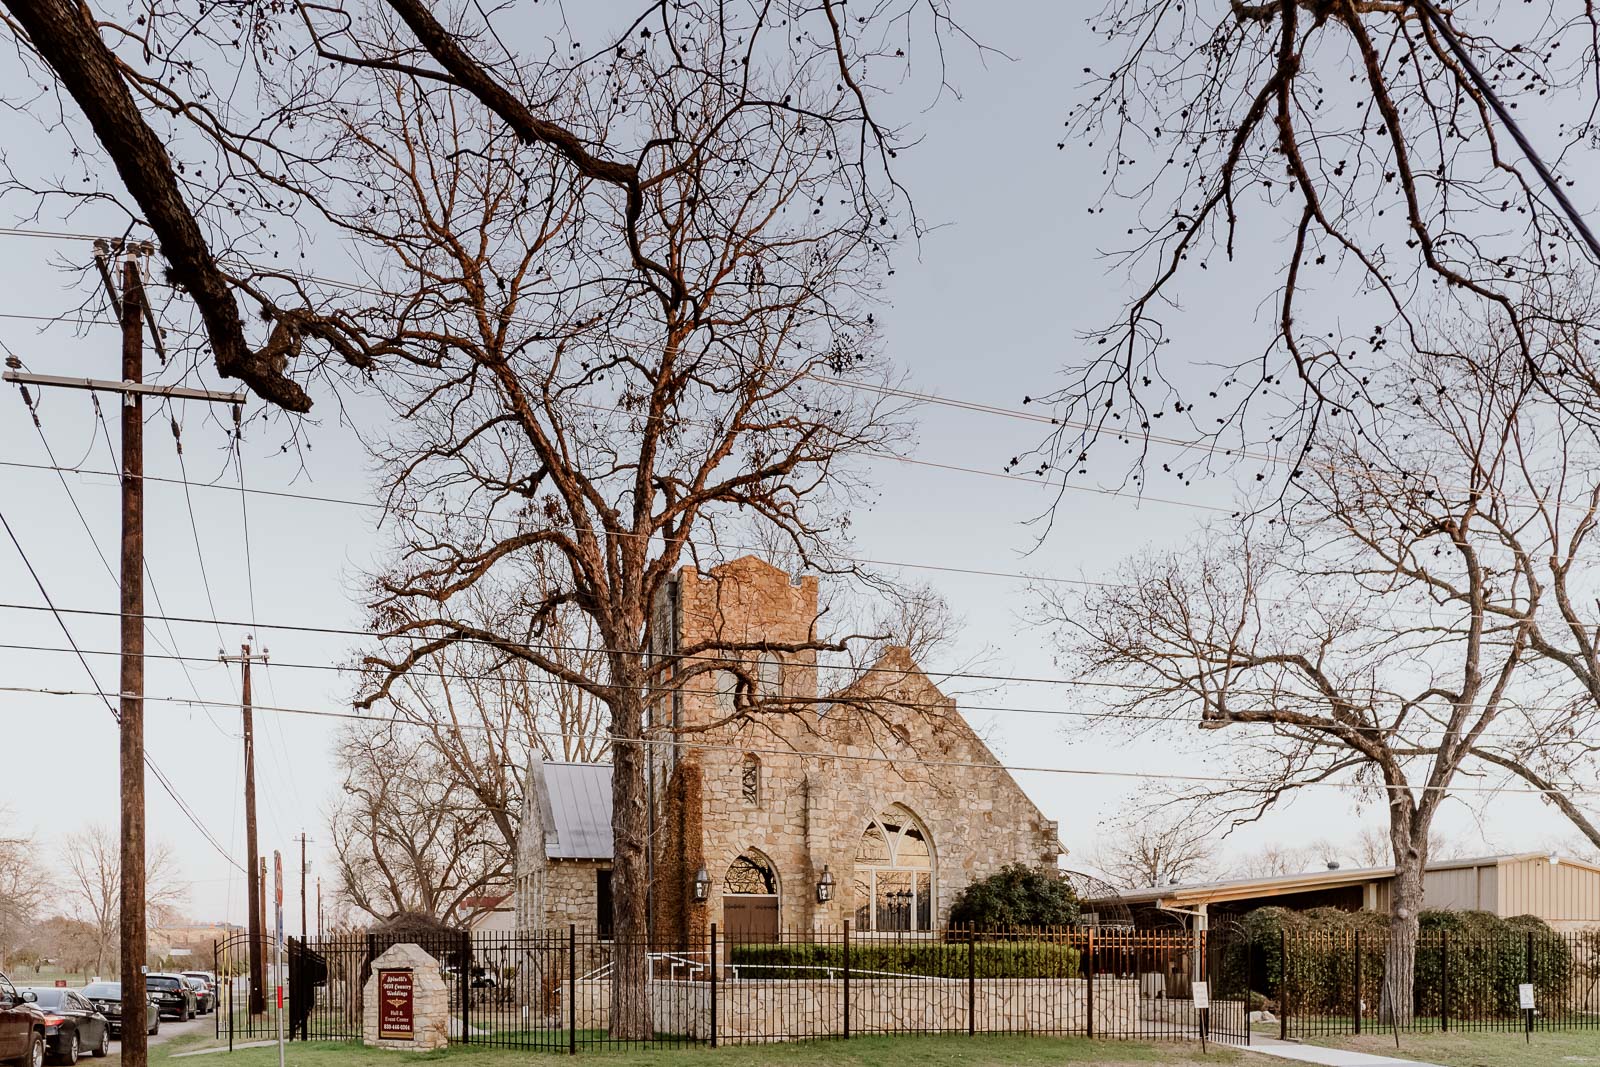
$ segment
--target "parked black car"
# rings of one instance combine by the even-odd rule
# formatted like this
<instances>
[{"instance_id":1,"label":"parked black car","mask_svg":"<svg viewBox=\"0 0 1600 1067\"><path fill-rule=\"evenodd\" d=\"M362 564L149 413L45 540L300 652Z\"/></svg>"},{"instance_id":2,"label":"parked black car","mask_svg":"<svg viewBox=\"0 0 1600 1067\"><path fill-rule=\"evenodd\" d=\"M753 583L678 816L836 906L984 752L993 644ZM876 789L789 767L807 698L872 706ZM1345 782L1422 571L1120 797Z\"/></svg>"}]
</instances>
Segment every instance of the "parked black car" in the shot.
<instances>
[{"instance_id":1,"label":"parked black car","mask_svg":"<svg viewBox=\"0 0 1600 1067\"><path fill-rule=\"evenodd\" d=\"M217 977L213 972L196 970L182 972L184 977L201 980L205 985L208 996L208 1006L202 1011L214 1011L220 1006L221 989Z\"/></svg>"},{"instance_id":2,"label":"parked black car","mask_svg":"<svg viewBox=\"0 0 1600 1067\"><path fill-rule=\"evenodd\" d=\"M4 974L0 972L0 1062L13 1062L25 1067L43 1067L46 1047L42 1014L32 1002L31 995L20 992Z\"/></svg>"},{"instance_id":3,"label":"parked black car","mask_svg":"<svg viewBox=\"0 0 1600 1067\"><path fill-rule=\"evenodd\" d=\"M198 1010L195 993L182 975L167 973L151 973L146 976L146 986L162 1017L169 1017L181 1022L192 1019Z\"/></svg>"},{"instance_id":4,"label":"parked black car","mask_svg":"<svg viewBox=\"0 0 1600 1067\"><path fill-rule=\"evenodd\" d=\"M58 1064L75 1065L82 1053L104 1058L110 1051L110 1026L106 1016L78 991L57 987L31 987L20 991L34 994L34 1003L43 1014L48 1055Z\"/></svg>"},{"instance_id":5,"label":"parked black car","mask_svg":"<svg viewBox=\"0 0 1600 1067\"><path fill-rule=\"evenodd\" d=\"M202 978L185 973L179 976L183 982L187 984L194 994L196 1003L196 1014L201 1015L208 1014L214 1007L214 995L209 984Z\"/></svg>"},{"instance_id":6,"label":"parked black car","mask_svg":"<svg viewBox=\"0 0 1600 1067\"><path fill-rule=\"evenodd\" d=\"M79 992L107 1019L110 1035L114 1039L120 1038L122 1011L122 986L120 982L96 982L87 986ZM159 1012L152 998L147 1015L147 1034L154 1035L159 1032Z\"/></svg>"}]
</instances>

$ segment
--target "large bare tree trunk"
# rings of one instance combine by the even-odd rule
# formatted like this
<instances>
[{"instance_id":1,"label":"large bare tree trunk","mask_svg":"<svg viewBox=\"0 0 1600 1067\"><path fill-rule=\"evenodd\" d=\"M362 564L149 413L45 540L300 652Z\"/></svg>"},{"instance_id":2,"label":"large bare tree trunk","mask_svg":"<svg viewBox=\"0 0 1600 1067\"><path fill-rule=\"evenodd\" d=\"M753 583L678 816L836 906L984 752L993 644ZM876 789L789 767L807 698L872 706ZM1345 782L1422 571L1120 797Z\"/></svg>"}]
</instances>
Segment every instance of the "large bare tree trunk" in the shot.
<instances>
[{"instance_id":1,"label":"large bare tree trunk","mask_svg":"<svg viewBox=\"0 0 1600 1067\"><path fill-rule=\"evenodd\" d=\"M1397 827L1392 832L1396 865L1391 894L1391 920L1385 958L1385 968L1380 1018L1393 1025L1407 1025L1413 1020L1414 1011L1415 963L1419 933L1419 918L1424 902L1424 878L1427 826L1430 821L1412 815L1410 835ZM1416 844L1419 837L1425 844Z\"/></svg>"},{"instance_id":2,"label":"large bare tree trunk","mask_svg":"<svg viewBox=\"0 0 1600 1067\"><path fill-rule=\"evenodd\" d=\"M613 891L614 913L613 967L611 988L610 1035L616 1039L635 1040L649 1038L653 1031L647 981L647 878L646 849L649 845L644 745L623 740L640 738L643 724L642 675L638 678L631 656L625 658L626 665L618 672L625 679L612 706Z\"/></svg>"}]
</instances>

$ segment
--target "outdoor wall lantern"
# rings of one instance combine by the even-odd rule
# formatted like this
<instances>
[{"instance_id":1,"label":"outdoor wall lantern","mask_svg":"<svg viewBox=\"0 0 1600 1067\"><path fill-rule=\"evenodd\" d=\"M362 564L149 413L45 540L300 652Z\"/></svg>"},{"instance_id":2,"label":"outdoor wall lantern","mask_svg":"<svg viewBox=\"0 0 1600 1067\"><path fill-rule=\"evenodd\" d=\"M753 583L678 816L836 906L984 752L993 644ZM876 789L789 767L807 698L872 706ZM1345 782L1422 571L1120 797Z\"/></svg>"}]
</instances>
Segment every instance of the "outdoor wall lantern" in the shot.
<instances>
[{"instance_id":1,"label":"outdoor wall lantern","mask_svg":"<svg viewBox=\"0 0 1600 1067\"><path fill-rule=\"evenodd\" d=\"M695 872L693 881L692 894L695 903L704 903L708 899L710 884L709 874L704 866L700 866Z\"/></svg>"},{"instance_id":2,"label":"outdoor wall lantern","mask_svg":"<svg viewBox=\"0 0 1600 1067\"><path fill-rule=\"evenodd\" d=\"M832 899L835 883L835 879L826 863L816 886L816 894L818 903L827 904Z\"/></svg>"}]
</instances>

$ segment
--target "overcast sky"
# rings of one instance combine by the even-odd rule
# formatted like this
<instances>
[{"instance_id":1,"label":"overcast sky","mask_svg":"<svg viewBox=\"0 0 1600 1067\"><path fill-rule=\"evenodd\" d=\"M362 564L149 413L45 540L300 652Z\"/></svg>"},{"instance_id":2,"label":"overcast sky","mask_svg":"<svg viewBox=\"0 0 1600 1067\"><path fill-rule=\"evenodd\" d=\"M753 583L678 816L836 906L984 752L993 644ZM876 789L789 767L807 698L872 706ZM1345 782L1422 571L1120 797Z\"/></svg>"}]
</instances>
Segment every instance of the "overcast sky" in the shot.
<instances>
[{"instance_id":1,"label":"overcast sky","mask_svg":"<svg viewBox=\"0 0 1600 1067\"><path fill-rule=\"evenodd\" d=\"M1085 212L1101 178L1098 154L1056 150L1059 129L1080 70L1109 60L1095 53L1073 4L988 4L976 9L981 37L1014 58L956 56L952 77L961 94L905 110L924 141L902 157L902 176L934 231L900 255L884 317L888 349L916 389L1013 408L1054 384L1083 330L1100 323L1130 287L1098 254L1116 243L1119 219ZM203 574L183 488L152 481L147 496L148 610L180 615L254 621L274 664L256 675L258 705L345 710L351 680L328 668L348 659L350 637L269 629L268 622L346 629L361 625L351 581L383 543L371 509L195 488L191 492ZM1069 492L1043 545L1025 522L1049 507L1054 494L1023 482L885 461L872 469L880 495L859 513L854 528L861 557L979 570L1093 577L1139 548L1180 544L1236 492L1229 477L1151 486L1151 492L1196 506ZM94 699L1 693L6 741L0 776L1 836L34 831L47 844L87 823L117 823L117 731L105 707ZM327 749L337 722L268 712L257 715L261 846L290 853L296 834L311 835L312 874L329 872L325 811L338 782ZM238 713L151 701L147 711L149 753L235 862L244 853ZM55 473L0 466L0 501L57 606L115 612L116 588ZM1126 741L1085 735L1069 718L1014 713L972 714L1006 762L1039 767L1195 774L1208 766L1202 737ZM907 571L936 585L966 622L954 661L987 651L986 670L1028 677L1054 674L1049 637L1022 621L1031 602L1021 582L1005 577ZM282 454L283 427L255 422L244 444L244 473L249 486L370 501L371 485L363 451L329 398L321 394L305 455ZM1206 289L1187 288L1188 308L1168 359L1219 361L1260 346L1259 303L1274 280L1246 257L1232 266L1214 262ZM172 844L192 885L189 911L197 920L243 920L243 873L209 845L152 781L148 796L151 838ZM994 471L1037 439L1037 424L932 406L921 411L918 459ZM1025 771L1017 776L1080 857L1090 852L1104 819L1158 787L1135 780ZM79 302L60 263L87 260L83 244L0 236L0 316L52 315ZM1 316L0 339L36 372L117 378L117 331L72 329ZM1504 797L1480 813L1453 802L1441 816L1446 831L1468 848L1543 847L1569 835L1564 824L1529 797ZM1230 847L1243 851L1274 841L1354 838L1360 817L1347 794L1321 790L1236 835ZM43 432L60 463L110 471L114 462L87 393L52 390L41 403ZM151 660L146 679L150 696L236 701L238 667ZM181 412L188 476L237 486L217 413L192 403ZM71 654L0 648L0 685L84 690L88 679ZM206 657L237 652L249 625L155 625L148 651ZM112 478L68 475L66 484L114 570L118 495ZM49 462L13 386L0 391L0 458L12 464ZM107 692L116 690L115 619L68 615L73 634ZM1015 684L981 694L976 703L1045 710L1092 710L1053 684ZM0 608L0 643L61 648L66 640L49 614ZM36 605L42 600L15 550L0 540L0 601ZM169 428L156 422L147 429L147 470L152 477L180 477ZM249 553L244 553L242 502L248 509ZM101 400L114 439L115 403Z\"/></svg>"}]
</instances>

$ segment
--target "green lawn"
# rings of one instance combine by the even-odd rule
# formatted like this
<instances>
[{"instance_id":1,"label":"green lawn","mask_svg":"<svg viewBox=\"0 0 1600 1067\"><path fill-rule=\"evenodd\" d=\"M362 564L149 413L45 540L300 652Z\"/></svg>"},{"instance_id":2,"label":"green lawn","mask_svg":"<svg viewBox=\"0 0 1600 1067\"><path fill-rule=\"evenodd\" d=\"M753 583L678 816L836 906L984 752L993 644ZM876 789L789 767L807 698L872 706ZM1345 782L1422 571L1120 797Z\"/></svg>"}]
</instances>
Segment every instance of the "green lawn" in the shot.
<instances>
[{"instance_id":1,"label":"green lawn","mask_svg":"<svg viewBox=\"0 0 1600 1067\"><path fill-rule=\"evenodd\" d=\"M1198 1043L1141 1043L1073 1038L907 1036L708 1048L579 1051L577 1062L595 1061L608 1067L855 1067L1011 1067L1052 1067L1059 1064L1082 1064L1100 1067L1203 1067L1250 1062L1237 1050L1211 1045L1203 1056ZM296 1043L288 1045L286 1061L292 1067L396 1067L397 1054L347 1043ZM173 1059L174 1052L190 1051L212 1041L180 1040L151 1048L150 1061L163 1067L277 1067L276 1046ZM536 1059L559 1063L554 1054L453 1046L439 1052L402 1057L406 1064L441 1064L445 1067L518 1067Z\"/></svg>"},{"instance_id":2,"label":"green lawn","mask_svg":"<svg viewBox=\"0 0 1600 1067\"><path fill-rule=\"evenodd\" d=\"M18 968L9 974L12 980L18 987L53 987L58 980L66 980L69 988L80 989L89 982L90 976L81 972L69 972L47 966L36 972L32 967Z\"/></svg>"},{"instance_id":3,"label":"green lawn","mask_svg":"<svg viewBox=\"0 0 1600 1067\"><path fill-rule=\"evenodd\" d=\"M1533 1033L1531 1044L1521 1033L1469 1032L1401 1034L1399 1051L1390 1033L1318 1039L1313 1043L1399 1058L1419 1060L1451 1067L1565 1067L1600 1066L1600 1030Z\"/></svg>"}]
</instances>

